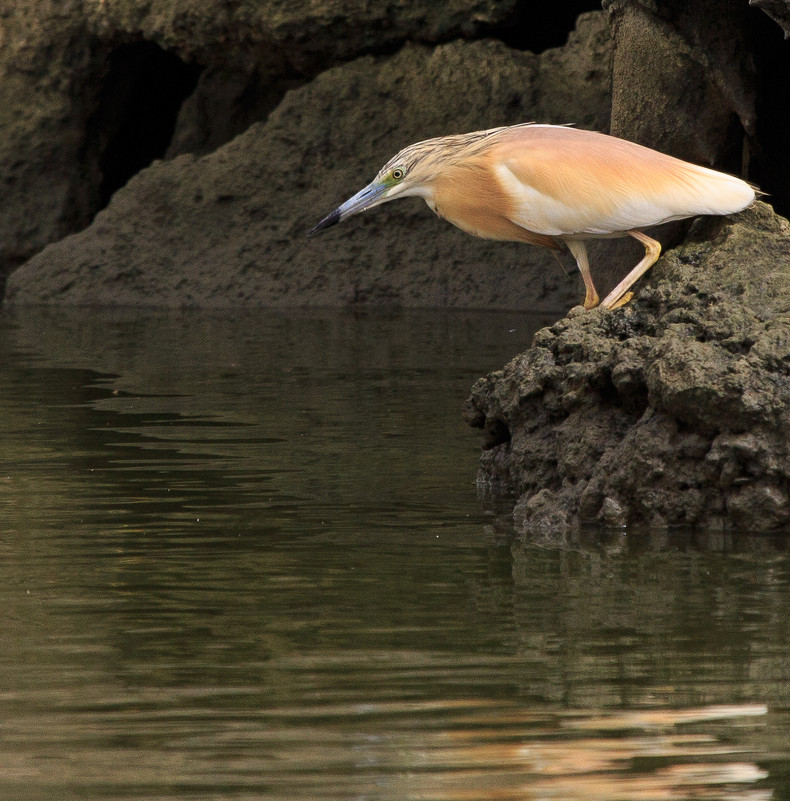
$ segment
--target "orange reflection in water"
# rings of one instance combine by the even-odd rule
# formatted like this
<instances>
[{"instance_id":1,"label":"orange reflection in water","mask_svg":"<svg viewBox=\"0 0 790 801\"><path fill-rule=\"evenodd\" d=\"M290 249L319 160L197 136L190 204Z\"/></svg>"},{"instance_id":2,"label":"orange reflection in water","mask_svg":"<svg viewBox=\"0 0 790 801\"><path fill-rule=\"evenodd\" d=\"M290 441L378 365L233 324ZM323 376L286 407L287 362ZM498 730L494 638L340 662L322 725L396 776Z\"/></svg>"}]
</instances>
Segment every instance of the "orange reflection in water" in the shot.
<instances>
[{"instance_id":1,"label":"orange reflection in water","mask_svg":"<svg viewBox=\"0 0 790 801\"><path fill-rule=\"evenodd\" d=\"M588 715L574 712L554 723L554 736L548 734L546 721L524 719L525 730L506 742L501 742L502 728L488 727L474 712L467 717L468 728L438 732L420 749L414 772L398 790L406 796L463 801L470 799L578 801L677 801L684 799L766 801L772 797L770 790L750 786L768 776L741 747L733 747L714 734L676 731L676 726L713 722L724 723L765 715L768 709L764 705L717 706L680 710L650 710ZM595 730L600 736L577 736Z\"/></svg>"}]
</instances>

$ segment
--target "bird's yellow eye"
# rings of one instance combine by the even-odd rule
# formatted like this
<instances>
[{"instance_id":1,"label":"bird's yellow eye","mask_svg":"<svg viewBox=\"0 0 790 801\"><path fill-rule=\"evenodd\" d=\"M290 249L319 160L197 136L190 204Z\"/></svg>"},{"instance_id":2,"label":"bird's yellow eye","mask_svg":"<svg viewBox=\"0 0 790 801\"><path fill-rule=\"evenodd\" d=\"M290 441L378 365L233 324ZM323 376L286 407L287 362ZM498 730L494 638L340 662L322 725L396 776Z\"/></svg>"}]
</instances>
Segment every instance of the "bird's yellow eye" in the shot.
<instances>
[{"instance_id":1,"label":"bird's yellow eye","mask_svg":"<svg viewBox=\"0 0 790 801\"><path fill-rule=\"evenodd\" d=\"M392 170L391 176L394 180L398 181L402 180L405 176L405 170L399 167Z\"/></svg>"}]
</instances>

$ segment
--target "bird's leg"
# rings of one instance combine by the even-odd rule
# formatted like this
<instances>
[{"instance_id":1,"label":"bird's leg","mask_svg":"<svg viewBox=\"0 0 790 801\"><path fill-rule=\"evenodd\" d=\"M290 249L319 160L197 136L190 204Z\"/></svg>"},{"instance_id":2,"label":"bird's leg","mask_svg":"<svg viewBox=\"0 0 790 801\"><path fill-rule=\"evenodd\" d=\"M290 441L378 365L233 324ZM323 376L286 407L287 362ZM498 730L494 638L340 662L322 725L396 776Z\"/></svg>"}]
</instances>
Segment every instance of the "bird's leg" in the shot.
<instances>
[{"instance_id":1,"label":"bird's leg","mask_svg":"<svg viewBox=\"0 0 790 801\"><path fill-rule=\"evenodd\" d=\"M590 271L588 257L585 242L578 240L571 240L565 239L565 243L576 261L584 282L586 290L584 305L584 309L590 309L596 307L599 303L599 296L594 285L593 279Z\"/></svg>"},{"instance_id":2,"label":"bird's leg","mask_svg":"<svg viewBox=\"0 0 790 801\"><path fill-rule=\"evenodd\" d=\"M661 244L638 230L631 230L626 232L644 245L646 253L642 259L602 301L601 306L607 309L613 309L625 304L633 296L628 291L650 268L659 258L661 251Z\"/></svg>"}]
</instances>

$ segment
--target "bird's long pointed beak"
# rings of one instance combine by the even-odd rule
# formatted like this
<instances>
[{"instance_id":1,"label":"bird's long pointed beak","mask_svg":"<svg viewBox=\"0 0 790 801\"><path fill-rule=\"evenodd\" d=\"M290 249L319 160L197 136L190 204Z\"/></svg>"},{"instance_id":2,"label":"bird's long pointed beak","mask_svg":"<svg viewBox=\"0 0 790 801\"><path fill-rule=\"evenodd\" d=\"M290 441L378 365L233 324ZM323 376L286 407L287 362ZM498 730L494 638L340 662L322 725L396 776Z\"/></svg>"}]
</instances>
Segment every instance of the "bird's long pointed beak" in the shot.
<instances>
[{"instance_id":1,"label":"bird's long pointed beak","mask_svg":"<svg viewBox=\"0 0 790 801\"><path fill-rule=\"evenodd\" d=\"M384 194L388 188L386 184L379 182L372 182L342 204L311 228L307 235L311 236L324 229L332 226L352 215L363 211L372 206L382 202Z\"/></svg>"}]
</instances>

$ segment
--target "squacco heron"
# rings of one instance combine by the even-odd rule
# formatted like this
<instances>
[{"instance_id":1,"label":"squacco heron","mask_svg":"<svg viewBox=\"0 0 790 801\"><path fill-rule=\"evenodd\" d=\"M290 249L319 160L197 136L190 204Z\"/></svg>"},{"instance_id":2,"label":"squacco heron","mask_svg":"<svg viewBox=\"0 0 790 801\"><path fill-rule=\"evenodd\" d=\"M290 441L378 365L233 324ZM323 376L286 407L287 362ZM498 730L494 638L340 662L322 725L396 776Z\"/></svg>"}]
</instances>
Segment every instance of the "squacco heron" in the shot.
<instances>
[{"instance_id":1,"label":"squacco heron","mask_svg":"<svg viewBox=\"0 0 790 801\"><path fill-rule=\"evenodd\" d=\"M600 304L609 310L629 301L633 284L659 259L661 244L644 233L642 229L698 215L724 215L739 212L755 201L755 190L741 179L693 164L616 137L570 127L529 123L431 139L410 145L385 164L373 181L315 225L310 234L335 224L352 215L399 197L420 196L435 213L467 233L486 239L523 242L557 250L563 242L576 260L586 288L584 307L590 310L600 302L590 270L585 240L631 236L645 247L645 255Z\"/></svg>"}]
</instances>

